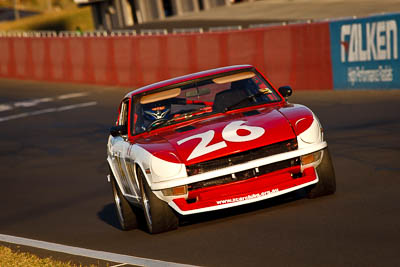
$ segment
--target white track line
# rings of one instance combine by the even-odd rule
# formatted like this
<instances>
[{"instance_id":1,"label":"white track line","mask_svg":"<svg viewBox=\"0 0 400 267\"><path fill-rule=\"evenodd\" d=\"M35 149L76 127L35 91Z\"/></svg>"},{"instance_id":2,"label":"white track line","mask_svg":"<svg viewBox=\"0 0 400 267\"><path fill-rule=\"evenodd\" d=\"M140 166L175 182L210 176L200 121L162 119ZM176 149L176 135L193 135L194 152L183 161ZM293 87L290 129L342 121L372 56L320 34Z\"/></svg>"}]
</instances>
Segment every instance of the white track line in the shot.
<instances>
[{"instance_id":1,"label":"white track line","mask_svg":"<svg viewBox=\"0 0 400 267\"><path fill-rule=\"evenodd\" d=\"M0 112L9 110L13 109L13 106L9 104L0 104Z\"/></svg>"},{"instance_id":2,"label":"white track line","mask_svg":"<svg viewBox=\"0 0 400 267\"><path fill-rule=\"evenodd\" d=\"M19 107L30 107L35 106L41 103L45 103L49 102L54 101L54 99L49 97L44 98L36 99L35 99L23 101L17 102L14 103L13 106L18 108Z\"/></svg>"},{"instance_id":3,"label":"white track line","mask_svg":"<svg viewBox=\"0 0 400 267\"><path fill-rule=\"evenodd\" d=\"M121 264L109 266L112 267L118 267L128 265L125 263L123 263Z\"/></svg>"},{"instance_id":4,"label":"white track line","mask_svg":"<svg viewBox=\"0 0 400 267\"><path fill-rule=\"evenodd\" d=\"M188 265L164 261L143 258L126 255L94 250L70 246L55 243L47 242L42 241L7 235L0 234L0 241L20 245L28 246L42 249L64 253L91 258L120 263L153 267L166 266L191 266L193 265Z\"/></svg>"},{"instance_id":5,"label":"white track line","mask_svg":"<svg viewBox=\"0 0 400 267\"><path fill-rule=\"evenodd\" d=\"M44 109L36 111L22 113L8 116L4 117L0 117L0 122L2 122L16 119L21 118L38 115L47 113L60 112L74 109L92 106L97 105L97 102L93 101L91 102L83 103L79 104L69 105L56 108L52 108Z\"/></svg>"},{"instance_id":6,"label":"white track line","mask_svg":"<svg viewBox=\"0 0 400 267\"><path fill-rule=\"evenodd\" d=\"M11 110L15 108L26 108L35 106L41 103L45 103L50 102L57 100L64 100L74 98L83 97L89 95L89 93L84 92L81 92L77 93L72 93L60 95L56 97L47 97L43 98L35 99L20 101L12 103L8 103L0 104L0 112Z\"/></svg>"},{"instance_id":7,"label":"white track line","mask_svg":"<svg viewBox=\"0 0 400 267\"><path fill-rule=\"evenodd\" d=\"M79 104L75 104L64 106L57 108L57 110L58 112L63 111L79 108L81 108L95 105L98 103L94 101L92 102L83 103Z\"/></svg>"},{"instance_id":8,"label":"white track line","mask_svg":"<svg viewBox=\"0 0 400 267\"><path fill-rule=\"evenodd\" d=\"M72 98L83 97L88 95L88 93L87 93L81 92L83 93L73 93L61 95L57 97L57 98L61 100L68 99Z\"/></svg>"}]
</instances>

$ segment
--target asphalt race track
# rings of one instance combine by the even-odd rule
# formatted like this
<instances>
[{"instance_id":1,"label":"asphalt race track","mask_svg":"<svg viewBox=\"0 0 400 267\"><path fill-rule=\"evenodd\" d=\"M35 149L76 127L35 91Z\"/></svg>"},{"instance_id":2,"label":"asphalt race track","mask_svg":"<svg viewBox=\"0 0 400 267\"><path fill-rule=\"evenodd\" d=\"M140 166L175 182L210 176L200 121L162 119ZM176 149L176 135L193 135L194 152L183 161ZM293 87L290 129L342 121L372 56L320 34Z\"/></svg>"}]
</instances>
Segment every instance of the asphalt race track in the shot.
<instances>
[{"instance_id":1,"label":"asphalt race track","mask_svg":"<svg viewBox=\"0 0 400 267\"><path fill-rule=\"evenodd\" d=\"M301 92L295 90L289 101L304 104L312 108L323 124L334 162L337 179L337 194L313 200L306 199L301 191L290 196L197 217L188 218L178 230L158 235L150 235L140 229L127 232L119 230L113 207L110 186L107 182L106 145L108 130L116 118L119 101L127 90L109 87L42 83L0 79L0 233L68 245L154 259L205 266L400 266L400 174L400 90L385 91Z\"/></svg>"}]
</instances>

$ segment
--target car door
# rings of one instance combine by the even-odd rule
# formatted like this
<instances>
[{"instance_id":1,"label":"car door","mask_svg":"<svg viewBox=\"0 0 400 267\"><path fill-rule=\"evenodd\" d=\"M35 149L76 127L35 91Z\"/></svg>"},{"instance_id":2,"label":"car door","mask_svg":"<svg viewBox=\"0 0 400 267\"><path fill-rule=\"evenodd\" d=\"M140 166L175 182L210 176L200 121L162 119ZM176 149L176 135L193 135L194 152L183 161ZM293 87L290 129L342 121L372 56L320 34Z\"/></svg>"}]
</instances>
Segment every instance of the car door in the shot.
<instances>
[{"instance_id":1,"label":"car door","mask_svg":"<svg viewBox=\"0 0 400 267\"><path fill-rule=\"evenodd\" d=\"M122 127L127 130L123 130L121 134L114 137L110 140L111 146L111 152L110 150L113 172L122 191L125 196L134 202L139 202L139 191L137 182L135 176L134 162L130 159L129 154L131 149L133 145L128 141L129 114L130 108L130 99L125 99L120 106L120 110L117 125Z\"/></svg>"}]
</instances>

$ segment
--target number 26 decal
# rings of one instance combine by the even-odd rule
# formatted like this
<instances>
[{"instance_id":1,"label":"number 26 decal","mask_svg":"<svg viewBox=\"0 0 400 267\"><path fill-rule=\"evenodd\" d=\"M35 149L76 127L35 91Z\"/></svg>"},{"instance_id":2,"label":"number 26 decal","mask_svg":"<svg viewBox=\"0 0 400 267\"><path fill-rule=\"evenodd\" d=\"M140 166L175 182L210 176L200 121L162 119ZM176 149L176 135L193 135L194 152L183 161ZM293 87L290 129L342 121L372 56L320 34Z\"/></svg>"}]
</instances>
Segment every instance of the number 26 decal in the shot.
<instances>
[{"instance_id":1,"label":"number 26 decal","mask_svg":"<svg viewBox=\"0 0 400 267\"><path fill-rule=\"evenodd\" d=\"M222 136L225 141L219 142L211 145L209 145L213 138L214 138L215 132L214 130L209 130L209 131L191 136L178 141L177 144L180 145L190 140L200 138L201 140L199 144L195 147L187 159L188 161L190 160L217 150L227 147L226 141L233 142L245 142L254 140L260 137L265 133L265 129L261 127L244 125L245 121L234 121L225 126L222 132ZM237 130L245 130L249 132L249 134L242 136L238 135Z\"/></svg>"}]
</instances>

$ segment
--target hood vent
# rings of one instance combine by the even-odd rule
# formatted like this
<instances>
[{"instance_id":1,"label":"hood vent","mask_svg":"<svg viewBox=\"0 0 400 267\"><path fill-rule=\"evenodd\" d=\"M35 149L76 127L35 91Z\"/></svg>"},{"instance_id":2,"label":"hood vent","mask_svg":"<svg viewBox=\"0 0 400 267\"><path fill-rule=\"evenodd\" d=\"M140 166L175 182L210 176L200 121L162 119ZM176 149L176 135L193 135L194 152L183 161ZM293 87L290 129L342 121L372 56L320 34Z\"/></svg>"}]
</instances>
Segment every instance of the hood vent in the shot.
<instances>
[{"instance_id":1,"label":"hood vent","mask_svg":"<svg viewBox=\"0 0 400 267\"><path fill-rule=\"evenodd\" d=\"M175 129L175 131L180 133L183 132L184 132L195 129L197 128L191 125L187 125L189 126L185 126L180 128Z\"/></svg>"},{"instance_id":2,"label":"hood vent","mask_svg":"<svg viewBox=\"0 0 400 267\"><path fill-rule=\"evenodd\" d=\"M243 115L248 117L249 116L257 115L261 113L257 110L253 110L244 112L243 111Z\"/></svg>"}]
</instances>

